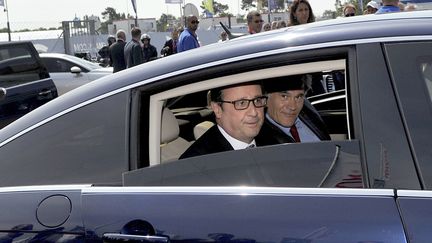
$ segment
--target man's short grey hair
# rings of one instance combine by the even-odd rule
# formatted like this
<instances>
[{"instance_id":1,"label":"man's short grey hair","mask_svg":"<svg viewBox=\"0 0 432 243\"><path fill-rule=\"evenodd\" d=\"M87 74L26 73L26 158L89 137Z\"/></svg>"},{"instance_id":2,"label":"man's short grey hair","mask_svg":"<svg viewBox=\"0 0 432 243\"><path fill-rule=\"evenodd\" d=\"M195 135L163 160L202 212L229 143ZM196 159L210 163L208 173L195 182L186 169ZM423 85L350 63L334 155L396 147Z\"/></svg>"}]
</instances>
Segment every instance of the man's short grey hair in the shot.
<instances>
[{"instance_id":1,"label":"man's short grey hair","mask_svg":"<svg viewBox=\"0 0 432 243\"><path fill-rule=\"evenodd\" d=\"M126 36L126 35L125 31L120 29L120 31L119 29L116 33L116 38L119 39L125 40Z\"/></svg>"}]
</instances>

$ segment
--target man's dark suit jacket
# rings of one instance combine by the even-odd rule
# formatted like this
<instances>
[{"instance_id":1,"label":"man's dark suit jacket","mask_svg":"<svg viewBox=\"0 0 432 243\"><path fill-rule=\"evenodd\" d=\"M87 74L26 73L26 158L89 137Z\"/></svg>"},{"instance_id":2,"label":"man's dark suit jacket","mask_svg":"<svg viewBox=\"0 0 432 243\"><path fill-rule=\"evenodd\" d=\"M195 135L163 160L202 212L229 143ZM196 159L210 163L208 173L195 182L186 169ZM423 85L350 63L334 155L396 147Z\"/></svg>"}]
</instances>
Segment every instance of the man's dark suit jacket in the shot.
<instances>
[{"instance_id":1,"label":"man's dark suit jacket","mask_svg":"<svg viewBox=\"0 0 432 243\"><path fill-rule=\"evenodd\" d=\"M124 54L124 48L126 44L126 42L122 40L118 39L117 42L110 46L110 58L111 66L113 66L113 73L126 69L126 64Z\"/></svg>"},{"instance_id":2,"label":"man's dark suit jacket","mask_svg":"<svg viewBox=\"0 0 432 243\"><path fill-rule=\"evenodd\" d=\"M143 63L144 62L142 49L141 46L138 41L137 41L133 39L126 44L124 50L124 54L127 68L129 68Z\"/></svg>"},{"instance_id":3,"label":"man's dark suit jacket","mask_svg":"<svg viewBox=\"0 0 432 243\"><path fill-rule=\"evenodd\" d=\"M303 108L299 115L299 117L303 123L305 123L312 132L321 140L329 140L331 139L324 123L318 112L316 110L306 99ZM295 143L295 140L290 136L285 133L279 128L273 124L266 118L265 119L264 123L259 133L255 139L256 143L261 146L278 144L285 143Z\"/></svg>"},{"instance_id":4,"label":"man's dark suit jacket","mask_svg":"<svg viewBox=\"0 0 432 243\"><path fill-rule=\"evenodd\" d=\"M202 155L221 152L226 151L233 150L233 148L218 129L217 125L214 125L208 130L191 145L179 158L182 159Z\"/></svg>"},{"instance_id":5,"label":"man's dark suit jacket","mask_svg":"<svg viewBox=\"0 0 432 243\"><path fill-rule=\"evenodd\" d=\"M172 39L168 39L170 40L166 41L161 51L161 55L163 55L168 56L173 54L177 52L176 47L174 47L174 40ZM169 47L168 48L164 50L165 47Z\"/></svg>"}]
</instances>

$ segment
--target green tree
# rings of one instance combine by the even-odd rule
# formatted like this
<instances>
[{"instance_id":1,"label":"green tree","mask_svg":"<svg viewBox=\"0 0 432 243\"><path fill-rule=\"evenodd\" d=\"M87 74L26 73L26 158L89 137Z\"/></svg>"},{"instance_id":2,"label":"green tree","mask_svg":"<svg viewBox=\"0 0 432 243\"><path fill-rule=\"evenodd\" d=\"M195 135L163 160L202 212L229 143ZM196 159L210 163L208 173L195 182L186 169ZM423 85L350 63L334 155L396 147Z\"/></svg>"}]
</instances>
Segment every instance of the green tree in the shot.
<instances>
[{"instance_id":1,"label":"green tree","mask_svg":"<svg viewBox=\"0 0 432 243\"><path fill-rule=\"evenodd\" d=\"M248 11L257 7L258 5L258 1L261 1L262 3L262 7L268 9L268 5L269 1L267 0L242 0L241 5L241 9ZM274 0L275 2L276 8L271 10L274 12L274 11L278 12L282 12L286 10L285 5L286 0Z\"/></svg>"},{"instance_id":2,"label":"green tree","mask_svg":"<svg viewBox=\"0 0 432 243\"><path fill-rule=\"evenodd\" d=\"M118 20L122 20L126 19L126 15L123 13L117 13L115 9L111 7L107 7L101 14L102 14L102 19L105 20L105 21L101 23L101 28L98 30L102 33L107 34L108 32L108 25L113 23L113 21ZM129 14L128 17L130 17Z\"/></svg>"},{"instance_id":3,"label":"green tree","mask_svg":"<svg viewBox=\"0 0 432 243\"><path fill-rule=\"evenodd\" d=\"M176 17L170 14L162 14L160 18L156 21L157 25L157 31L166 32L168 28L172 27L177 24L177 21Z\"/></svg>"},{"instance_id":4,"label":"green tree","mask_svg":"<svg viewBox=\"0 0 432 243\"><path fill-rule=\"evenodd\" d=\"M229 7L227 4L222 4L216 1L214 1L213 4L214 13L212 13L216 16L220 16L221 17L231 15L228 11ZM202 2L200 7L203 11L205 10L204 3L205 2Z\"/></svg>"}]
</instances>

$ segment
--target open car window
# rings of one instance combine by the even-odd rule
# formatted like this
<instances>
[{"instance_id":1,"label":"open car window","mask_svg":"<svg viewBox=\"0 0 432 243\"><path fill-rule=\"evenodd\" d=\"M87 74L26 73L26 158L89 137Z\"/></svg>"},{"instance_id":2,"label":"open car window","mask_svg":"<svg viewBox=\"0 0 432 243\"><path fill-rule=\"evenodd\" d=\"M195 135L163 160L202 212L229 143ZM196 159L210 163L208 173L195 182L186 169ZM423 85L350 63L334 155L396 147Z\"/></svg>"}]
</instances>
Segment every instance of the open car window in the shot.
<instances>
[{"instance_id":1,"label":"open car window","mask_svg":"<svg viewBox=\"0 0 432 243\"><path fill-rule=\"evenodd\" d=\"M178 185L201 186L238 185L263 186L345 187L363 187L359 141L354 140L350 131L346 73L346 58L281 66L228 75L183 85L147 96L141 95L148 101L140 103L148 106L148 140L149 167L139 169L125 173L123 177L123 185ZM290 143L259 147L247 151L237 150L211 154L178 160L182 153L215 123L213 112L208 105L207 92L214 88L254 81L264 82L276 78L300 74L312 77L311 85L321 84L322 90L306 97L320 114L328 128L332 140L328 141L294 144ZM140 139L147 141L145 137Z\"/></svg>"},{"instance_id":2,"label":"open car window","mask_svg":"<svg viewBox=\"0 0 432 243\"><path fill-rule=\"evenodd\" d=\"M312 74L316 76L320 74L324 77L332 73L345 74L345 60L336 60L324 61L290 65L259 70L211 79L189 85L186 85L155 94L150 97L149 121L149 154L150 166L156 165L168 160L174 160L180 156L182 152L192 143L195 138L193 131L196 125L202 122L213 122L211 119L211 110L207 107L206 94L210 89L218 87L246 82L262 80L299 74ZM335 125L330 132L334 137L335 140L348 139L350 136L348 130L348 122L346 110L346 100L345 89L336 90L334 84L330 84L325 93L318 95L327 99L327 102L321 102L320 98L310 99L321 107L322 116L331 123L336 121L343 125ZM171 142L178 143L178 147L183 147L177 149L178 154L173 154L172 149L165 149ZM184 101L183 106L179 105L184 100L188 100L189 95L194 98L185 103ZM177 124L172 118L172 113L177 119ZM342 77L342 87L344 87L344 77ZM162 153L171 153L170 156ZM328 83L323 83L323 86Z\"/></svg>"}]
</instances>

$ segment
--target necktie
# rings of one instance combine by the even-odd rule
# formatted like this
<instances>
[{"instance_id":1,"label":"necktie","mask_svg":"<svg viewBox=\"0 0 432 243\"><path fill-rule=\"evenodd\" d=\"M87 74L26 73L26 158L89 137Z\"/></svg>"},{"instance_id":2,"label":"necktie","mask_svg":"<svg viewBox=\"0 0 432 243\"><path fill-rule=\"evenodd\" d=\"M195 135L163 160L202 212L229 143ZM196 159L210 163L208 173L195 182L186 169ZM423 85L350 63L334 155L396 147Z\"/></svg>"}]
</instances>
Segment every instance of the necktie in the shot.
<instances>
[{"instance_id":1,"label":"necktie","mask_svg":"<svg viewBox=\"0 0 432 243\"><path fill-rule=\"evenodd\" d=\"M292 136L296 142L300 142L300 138L296 127L294 123L290 128L290 132Z\"/></svg>"}]
</instances>

